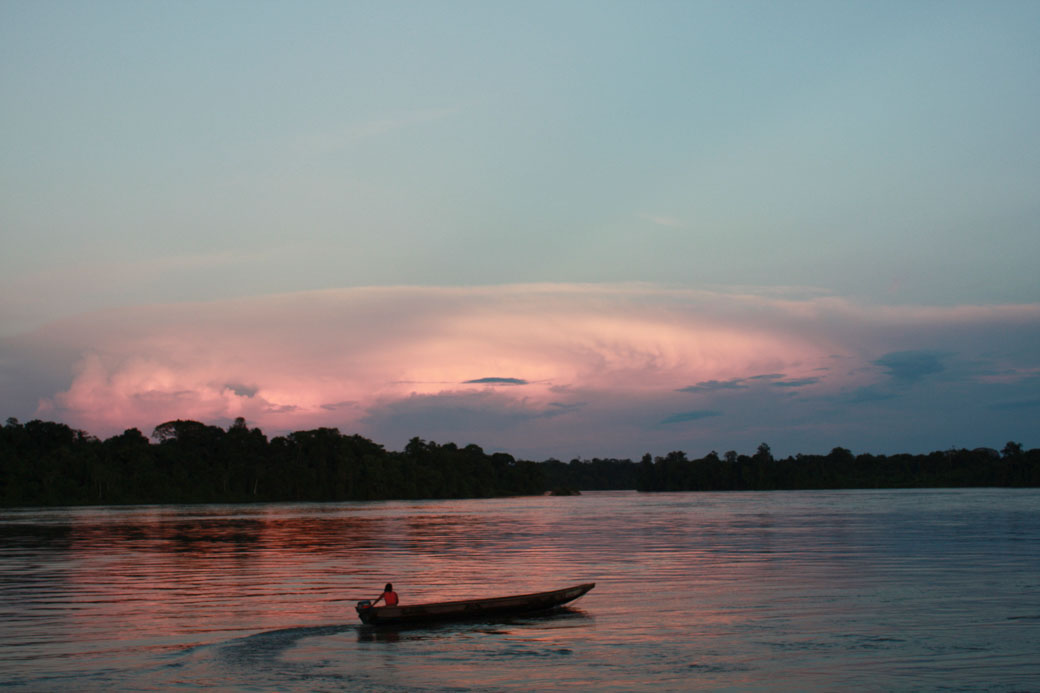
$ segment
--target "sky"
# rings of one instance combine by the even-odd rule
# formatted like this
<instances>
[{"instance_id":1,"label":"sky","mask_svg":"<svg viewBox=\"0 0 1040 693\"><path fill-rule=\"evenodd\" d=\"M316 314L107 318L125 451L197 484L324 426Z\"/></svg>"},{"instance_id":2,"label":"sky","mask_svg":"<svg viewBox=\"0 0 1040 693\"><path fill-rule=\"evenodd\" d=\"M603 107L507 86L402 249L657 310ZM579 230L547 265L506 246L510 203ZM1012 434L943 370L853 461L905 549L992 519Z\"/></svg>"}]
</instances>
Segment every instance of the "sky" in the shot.
<instances>
[{"instance_id":1,"label":"sky","mask_svg":"<svg viewBox=\"0 0 1040 693\"><path fill-rule=\"evenodd\" d=\"M58 420L102 437L183 417L225 426L241 415L270 435L329 425L400 450L411 437L479 446L532 459L752 452L764 441L778 454L827 452L834 447L884 454L1040 441L1040 2L609 2L146 2L0 1L0 418Z\"/></svg>"}]
</instances>

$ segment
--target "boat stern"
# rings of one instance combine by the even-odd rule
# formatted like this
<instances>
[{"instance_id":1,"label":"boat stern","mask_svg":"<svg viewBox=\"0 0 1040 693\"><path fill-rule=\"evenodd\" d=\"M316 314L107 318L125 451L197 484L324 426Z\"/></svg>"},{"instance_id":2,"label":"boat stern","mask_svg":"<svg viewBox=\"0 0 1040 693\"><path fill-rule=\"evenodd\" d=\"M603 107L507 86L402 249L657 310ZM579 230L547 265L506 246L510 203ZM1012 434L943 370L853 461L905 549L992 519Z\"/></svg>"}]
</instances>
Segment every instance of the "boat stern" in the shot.
<instances>
[{"instance_id":1,"label":"boat stern","mask_svg":"<svg viewBox=\"0 0 1040 693\"><path fill-rule=\"evenodd\" d=\"M355 608L360 619L363 623L367 624L371 622L374 610L374 609L370 600L362 600L357 602Z\"/></svg>"}]
</instances>

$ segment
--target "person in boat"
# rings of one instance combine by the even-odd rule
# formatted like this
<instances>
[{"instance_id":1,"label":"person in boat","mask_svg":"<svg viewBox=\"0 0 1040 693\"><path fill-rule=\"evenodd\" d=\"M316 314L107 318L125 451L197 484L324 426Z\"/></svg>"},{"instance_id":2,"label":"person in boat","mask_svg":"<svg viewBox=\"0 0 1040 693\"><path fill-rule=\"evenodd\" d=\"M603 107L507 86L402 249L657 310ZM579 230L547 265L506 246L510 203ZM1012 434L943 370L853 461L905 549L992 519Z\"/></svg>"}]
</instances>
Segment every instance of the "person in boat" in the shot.
<instances>
[{"instance_id":1,"label":"person in boat","mask_svg":"<svg viewBox=\"0 0 1040 693\"><path fill-rule=\"evenodd\" d=\"M386 606L397 606L399 602L398 594L394 591L391 583L387 583L382 594L374 600L370 605L374 607L378 602L382 600Z\"/></svg>"}]
</instances>

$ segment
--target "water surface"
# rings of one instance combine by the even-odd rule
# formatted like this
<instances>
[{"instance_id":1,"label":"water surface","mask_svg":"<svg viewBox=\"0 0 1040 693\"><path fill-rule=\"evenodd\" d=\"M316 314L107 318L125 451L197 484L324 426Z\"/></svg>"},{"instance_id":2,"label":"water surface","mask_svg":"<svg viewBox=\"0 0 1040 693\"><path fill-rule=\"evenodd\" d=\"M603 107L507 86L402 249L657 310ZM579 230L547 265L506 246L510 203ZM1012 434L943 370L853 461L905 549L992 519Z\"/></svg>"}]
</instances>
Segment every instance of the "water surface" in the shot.
<instances>
[{"instance_id":1,"label":"water surface","mask_svg":"<svg viewBox=\"0 0 1040 693\"><path fill-rule=\"evenodd\" d=\"M121 507L6 510L0 519L0 684L14 690L153 690L205 686L261 691L368 690L466 691L671 690L1040 690L1040 490L969 489L959 490L646 494L607 491L579 496L419 502ZM404 603L539 591L593 580L598 587L568 609L541 616L403 629L360 626L351 602L376 596L385 581L393 581Z\"/></svg>"}]
</instances>

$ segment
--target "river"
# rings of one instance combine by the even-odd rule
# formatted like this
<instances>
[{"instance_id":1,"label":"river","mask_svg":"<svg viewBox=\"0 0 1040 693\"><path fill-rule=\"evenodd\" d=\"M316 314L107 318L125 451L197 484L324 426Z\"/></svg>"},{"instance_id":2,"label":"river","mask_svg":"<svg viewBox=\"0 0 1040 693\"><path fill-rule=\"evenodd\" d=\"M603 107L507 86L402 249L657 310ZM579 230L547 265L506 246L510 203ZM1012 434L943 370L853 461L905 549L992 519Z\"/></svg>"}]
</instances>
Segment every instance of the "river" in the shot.
<instances>
[{"instance_id":1,"label":"river","mask_svg":"<svg viewBox=\"0 0 1040 693\"><path fill-rule=\"evenodd\" d=\"M579 496L450 501L5 509L0 517L0 686L13 691L158 690L204 687L246 691L453 691L1040 690L1040 489L918 490L710 493L589 492ZM541 615L403 629L372 628L358 623L352 601L375 596L391 580L404 603L530 592L595 581L597 587L567 610Z\"/></svg>"}]
</instances>

